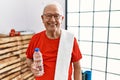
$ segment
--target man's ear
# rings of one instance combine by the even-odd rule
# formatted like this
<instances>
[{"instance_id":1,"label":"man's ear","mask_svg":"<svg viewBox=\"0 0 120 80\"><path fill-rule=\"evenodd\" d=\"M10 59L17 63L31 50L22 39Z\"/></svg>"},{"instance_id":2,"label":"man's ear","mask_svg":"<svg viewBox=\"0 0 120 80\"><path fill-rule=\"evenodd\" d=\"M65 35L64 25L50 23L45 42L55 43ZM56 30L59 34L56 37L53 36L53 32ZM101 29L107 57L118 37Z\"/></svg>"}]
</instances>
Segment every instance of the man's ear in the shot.
<instances>
[{"instance_id":1,"label":"man's ear","mask_svg":"<svg viewBox=\"0 0 120 80\"><path fill-rule=\"evenodd\" d=\"M62 16L62 21L64 18L64 16Z\"/></svg>"},{"instance_id":2,"label":"man's ear","mask_svg":"<svg viewBox=\"0 0 120 80\"><path fill-rule=\"evenodd\" d=\"M44 22L44 18L42 14L41 16L42 22Z\"/></svg>"},{"instance_id":3,"label":"man's ear","mask_svg":"<svg viewBox=\"0 0 120 80\"><path fill-rule=\"evenodd\" d=\"M43 15L41 15L41 19L43 20Z\"/></svg>"}]
</instances>

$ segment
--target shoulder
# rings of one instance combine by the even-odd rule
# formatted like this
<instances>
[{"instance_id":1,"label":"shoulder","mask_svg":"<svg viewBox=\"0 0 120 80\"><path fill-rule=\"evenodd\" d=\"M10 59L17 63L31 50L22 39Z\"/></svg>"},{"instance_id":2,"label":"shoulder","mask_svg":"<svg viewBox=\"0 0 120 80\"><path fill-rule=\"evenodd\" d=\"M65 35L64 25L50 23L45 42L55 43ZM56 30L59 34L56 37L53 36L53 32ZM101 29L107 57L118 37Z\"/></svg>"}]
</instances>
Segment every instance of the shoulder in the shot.
<instances>
[{"instance_id":1,"label":"shoulder","mask_svg":"<svg viewBox=\"0 0 120 80\"><path fill-rule=\"evenodd\" d=\"M32 39L34 39L39 38L45 34L45 31L46 30L42 31L33 35Z\"/></svg>"}]
</instances>

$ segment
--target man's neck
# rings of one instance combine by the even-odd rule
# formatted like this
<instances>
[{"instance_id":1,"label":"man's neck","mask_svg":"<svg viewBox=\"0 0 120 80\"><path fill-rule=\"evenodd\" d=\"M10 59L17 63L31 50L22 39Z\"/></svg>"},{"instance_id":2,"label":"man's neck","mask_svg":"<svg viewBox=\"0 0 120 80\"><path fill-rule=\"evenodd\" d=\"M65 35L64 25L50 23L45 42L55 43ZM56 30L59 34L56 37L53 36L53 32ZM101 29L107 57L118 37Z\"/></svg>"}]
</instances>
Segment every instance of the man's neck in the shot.
<instances>
[{"instance_id":1,"label":"man's neck","mask_svg":"<svg viewBox=\"0 0 120 80\"><path fill-rule=\"evenodd\" d=\"M57 31L53 31L55 32L51 31L51 32L46 31L46 33L47 37L51 39L55 39L59 38L61 34L61 30Z\"/></svg>"}]
</instances>

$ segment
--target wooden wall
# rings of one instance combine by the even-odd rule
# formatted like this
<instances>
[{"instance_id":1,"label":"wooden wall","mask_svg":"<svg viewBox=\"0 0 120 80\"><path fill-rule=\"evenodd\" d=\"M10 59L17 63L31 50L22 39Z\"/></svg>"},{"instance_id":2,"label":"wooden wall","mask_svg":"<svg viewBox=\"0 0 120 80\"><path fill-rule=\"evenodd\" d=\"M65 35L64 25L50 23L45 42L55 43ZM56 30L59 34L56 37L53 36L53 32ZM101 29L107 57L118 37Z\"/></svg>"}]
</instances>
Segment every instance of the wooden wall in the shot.
<instances>
[{"instance_id":1,"label":"wooden wall","mask_svg":"<svg viewBox=\"0 0 120 80\"><path fill-rule=\"evenodd\" d=\"M0 35L0 80L34 80L34 76L33 75L28 68L26 62L26 57L25 53L28 46L28 44L30 40L33 35L31 33L30 35L26 35L11 37L7 37L9 36L1 37Z\"/></svg>"}]
</instances>

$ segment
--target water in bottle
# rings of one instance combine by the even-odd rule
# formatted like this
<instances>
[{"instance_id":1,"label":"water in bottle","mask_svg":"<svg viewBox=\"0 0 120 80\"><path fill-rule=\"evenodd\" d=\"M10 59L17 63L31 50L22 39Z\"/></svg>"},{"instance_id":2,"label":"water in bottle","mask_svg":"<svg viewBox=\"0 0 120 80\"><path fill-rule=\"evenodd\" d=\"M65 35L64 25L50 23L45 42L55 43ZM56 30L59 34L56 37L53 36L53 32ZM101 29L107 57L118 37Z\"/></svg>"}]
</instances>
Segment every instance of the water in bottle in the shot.
<instances>
[{"instance_id":1,"label":"water in bottle","mask_svg":"<svg viewBox=\"0 0 120 80\"><path fill-rule=\"evenodd\" d=\"M42 76L44 73L43 60L42 55L39 48L35 48L34 54L33 55L34 65L35 69L39 70L38 76Z\"/></svg>"}]
</instances>

